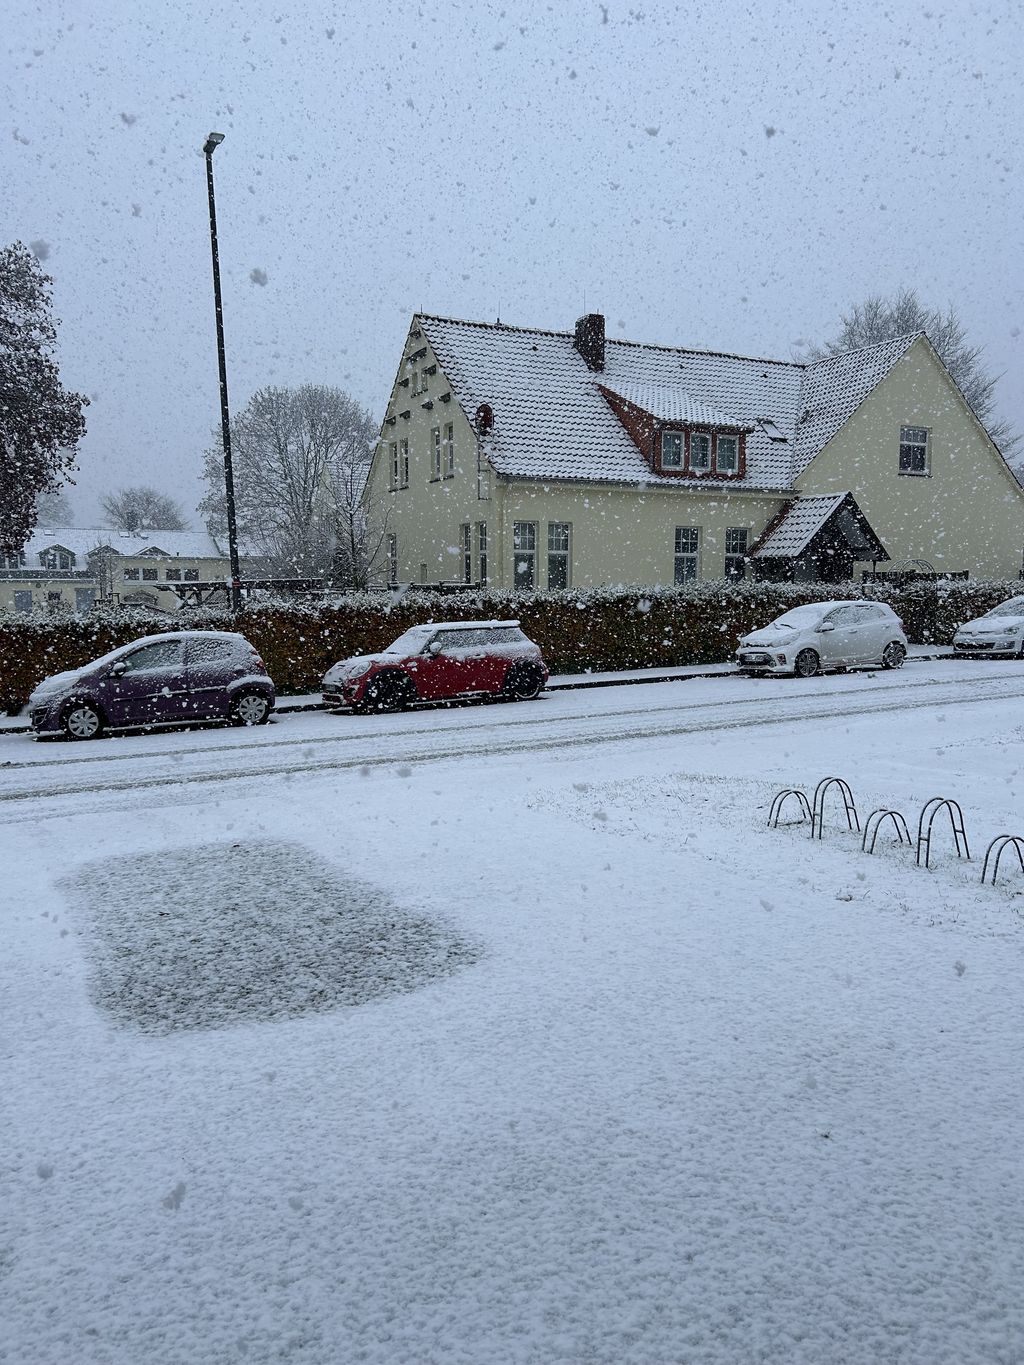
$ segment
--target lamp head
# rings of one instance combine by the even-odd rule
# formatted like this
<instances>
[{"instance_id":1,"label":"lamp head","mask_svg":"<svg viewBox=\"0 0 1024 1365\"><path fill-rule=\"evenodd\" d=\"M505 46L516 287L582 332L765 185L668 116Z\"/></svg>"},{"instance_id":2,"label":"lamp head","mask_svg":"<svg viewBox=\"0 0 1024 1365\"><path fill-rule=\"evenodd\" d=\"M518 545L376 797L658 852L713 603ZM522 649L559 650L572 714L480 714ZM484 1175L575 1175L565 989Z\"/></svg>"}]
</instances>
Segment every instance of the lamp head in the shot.
<instances>
[{"instance_id":1,"label":"lamp head","mask_svg":"<svg viewBox=\"0 0 1024 1365\"><path fill-rule=\"evenodd\" d=\"M204 145L203 150L206 155L210 155L214 150L224 139L224 134L219 132L210 132Z\"/></svg>"}]
</instances>

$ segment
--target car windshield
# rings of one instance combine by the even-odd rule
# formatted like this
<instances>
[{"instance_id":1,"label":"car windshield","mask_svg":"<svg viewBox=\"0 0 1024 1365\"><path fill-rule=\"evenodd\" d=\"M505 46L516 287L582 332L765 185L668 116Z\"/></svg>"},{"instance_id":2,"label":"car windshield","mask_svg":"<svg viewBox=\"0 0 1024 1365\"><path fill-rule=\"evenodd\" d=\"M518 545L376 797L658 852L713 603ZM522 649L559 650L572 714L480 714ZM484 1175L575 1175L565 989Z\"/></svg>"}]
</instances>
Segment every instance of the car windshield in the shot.
<instances>
[{"instance_id":1,"label":"car windshield","mask_svg":"<svg viewBox=\"0 0 1024 1365\"><path fill-rule=\"evenodd\" d=\"M435 625L421 625L410 628L384 649L384 653L401 655L422 652L427 642L435 632Z\"/></svg>"},{"instance_id":2,"label":"car windshield","mask_svg":"<svg viewBox=\"0 0 1024 1365\"><path fill-rule=\"evenodd\" d=\"M1024 616L1024 597L1016 597L1004 602L986 613L986 617L1013 617Z\"/></svg>"},{"instance_id":3,"label":"car windshield","mask_svg":"<svg viewBox=\"0 0 1024 1365\"><path fill-rule=\"evenodd\" d=\"M770 623L769 629L777 629L782 628L795 631L806 629L817 621L822 616L822 609L820 605L808 604L790 610Z\"/></svg>"}]
</instances>

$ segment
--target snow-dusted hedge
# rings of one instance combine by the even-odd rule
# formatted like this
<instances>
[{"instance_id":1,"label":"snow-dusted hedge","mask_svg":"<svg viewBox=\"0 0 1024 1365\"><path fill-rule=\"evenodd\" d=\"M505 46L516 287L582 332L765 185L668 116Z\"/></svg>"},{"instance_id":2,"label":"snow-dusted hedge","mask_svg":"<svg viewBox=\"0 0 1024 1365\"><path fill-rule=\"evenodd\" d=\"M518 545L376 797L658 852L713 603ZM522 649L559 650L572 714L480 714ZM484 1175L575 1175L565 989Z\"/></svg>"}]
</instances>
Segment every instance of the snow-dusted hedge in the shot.
<instances>
[{"instance_id":1,"label":"snow-dusted hedge","mask_svg":"<svg viewBox=\"0 0 1024 1365\"><path fill-rule=\"evenodd\" d=\"M258 648L282 694L316 690L325 669L342 656L378 650L413 623L446 619L520 619L527 633L541 645L552 671L580 671L720 662L728 657L739 635L763 625L791 606L816 599L868 597L889 602L904 620L912 642L948 644L957 626L1024 588L1020 582L945 581L905 585L803 585L710 581L676 589L597 589L528 593L474 591L442 596L411 589L401 593L352 594L332 601L306 604L268 602L247 607L234 624L227 613L190 609L173 618L131 610L99 610L84 616L0 615L0 710L20 707L38 681L49 674L75 667L141 635L182 628L238 629Z\"/></svg>"}]
</instances>

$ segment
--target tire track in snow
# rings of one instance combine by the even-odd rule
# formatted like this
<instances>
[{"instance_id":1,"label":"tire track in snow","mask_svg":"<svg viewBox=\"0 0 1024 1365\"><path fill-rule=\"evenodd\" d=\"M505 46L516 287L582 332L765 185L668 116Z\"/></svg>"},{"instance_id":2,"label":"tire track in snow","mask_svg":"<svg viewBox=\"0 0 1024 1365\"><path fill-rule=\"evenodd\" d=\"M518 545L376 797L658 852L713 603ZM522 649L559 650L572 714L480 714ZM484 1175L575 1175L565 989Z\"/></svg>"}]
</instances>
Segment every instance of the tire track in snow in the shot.
<instances>
[{"instance_id":1,"label":"tire track in snow","mask_svg":"<svg viewBox=\"0 0 1024 1365\"><path fill-rule=\"evenodd\" d=\"M808 698L754 699L763 709L737 716L735 703L716 703L714 708L703 708L697 717L650 725L650 711L632 712L639 724L608 730L608 713L587 717L559 717L562 722L576 726L574 733L543 733L553 728L553 721L533 723L536 733L516 736L504 743L491 732L487 743L477 739L461 744L408 745L409 731L389 735L388 753L374 751L298 763L266 763L233 770L187 771L147 778L113 778L55 790L53 785L0 792L0 802L60 804L40 815L38 808L9 820L49 818L68 813L60 797L77 799L84 795L149 791L200 784L225 784L267 777L290 777L339 770L389 767L401 763L439 762L484 755L492 757L528 752L589 747L641 740L818 720L841 721L845 718L883 712L930 709L954 703L967 705L1017 699L1021 694L1021 687L1004 686L998 691L986 688L982 695L958 696L964 684L936 684L954 695L931 695L914 700L901 688L898 701L880 702L879 691L857 695L862 704L838 711L819 693L808 706Z\"/></svg>"}]
</instances>

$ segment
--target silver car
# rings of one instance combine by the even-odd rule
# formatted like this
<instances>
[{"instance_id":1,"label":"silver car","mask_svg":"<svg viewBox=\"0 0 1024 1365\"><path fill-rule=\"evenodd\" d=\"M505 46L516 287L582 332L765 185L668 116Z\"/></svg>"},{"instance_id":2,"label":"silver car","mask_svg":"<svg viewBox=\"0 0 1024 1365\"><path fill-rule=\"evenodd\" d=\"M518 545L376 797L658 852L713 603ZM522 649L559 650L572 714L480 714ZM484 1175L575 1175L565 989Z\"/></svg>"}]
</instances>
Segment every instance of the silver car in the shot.
<instances>
[{"instance_id":1,"label":"silver car","mask_svg":"<svg viewBox=\"0 0 1024 1365\"><path fill-rule=\"evenodd\" d=\"M735 658L740 671L752 674L792 674L808 678L824 671L857 667L900 668L907 656L907 641L901 619L884 603L864 601L807 603L787 611L766 627L739 639Z\"/></svg>"},{"instance_id":2,"label":"silver car","mask_svg":"<svg viewBox=\"0 0 1024 1365\"><path fill-rule=\"evenodd\" d=\"M984 615L962 625L955 634L953 642L954 649L959 653L982 656L1015 656L1024 658L1024 596L1016 596L1000 604Z\"/></svg>"}]
</instances>

